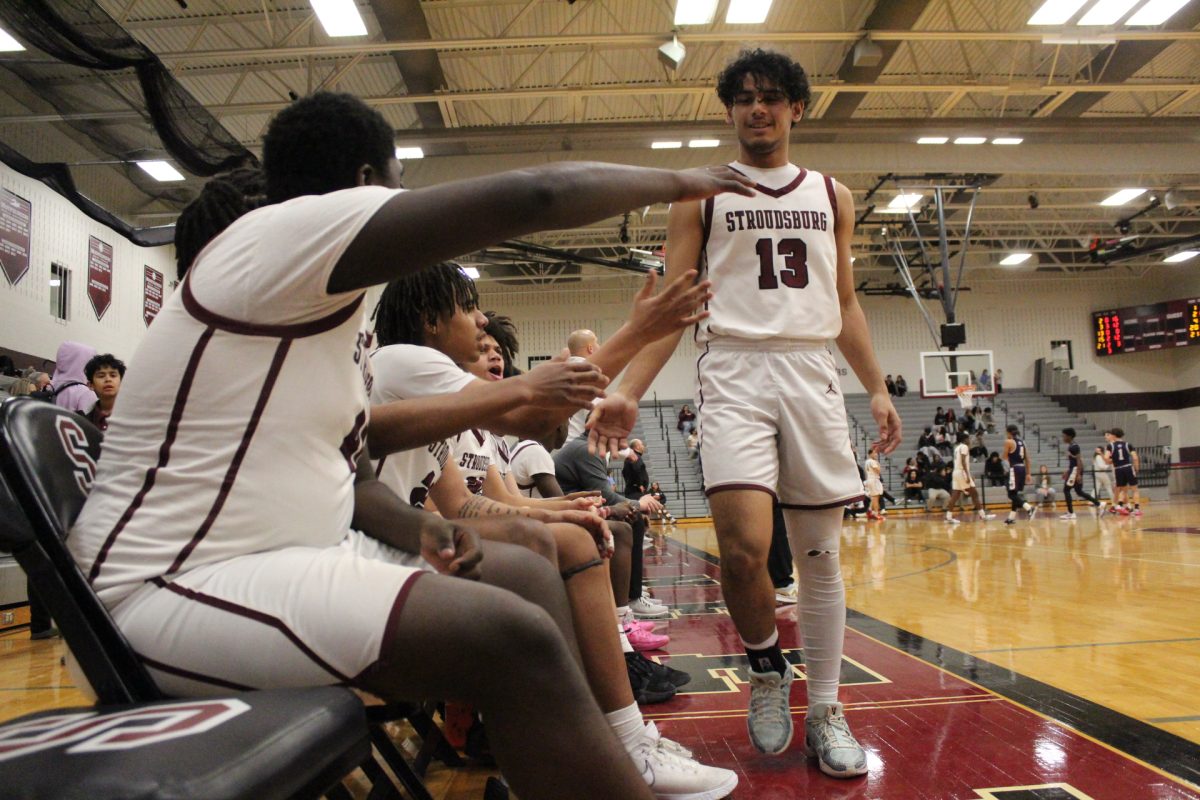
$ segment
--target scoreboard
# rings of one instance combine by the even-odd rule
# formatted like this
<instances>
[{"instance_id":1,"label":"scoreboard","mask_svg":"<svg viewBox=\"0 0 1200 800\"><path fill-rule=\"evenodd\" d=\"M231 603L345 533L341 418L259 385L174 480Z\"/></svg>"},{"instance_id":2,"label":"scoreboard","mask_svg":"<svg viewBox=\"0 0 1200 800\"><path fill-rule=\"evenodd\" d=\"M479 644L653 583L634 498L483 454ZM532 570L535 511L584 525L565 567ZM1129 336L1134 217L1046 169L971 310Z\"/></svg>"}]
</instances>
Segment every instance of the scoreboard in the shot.
<instances>
[{"instance_id":1,"label":"scoreboard","mask_svg":"<svg viewBox=\"0 0 1200 800\"><path fill-rule=\"evenodd\" d=\"M1095 353L1100 356L1172 348L1193 344L1200 345L1200 298L1168 301L1155 304L1099 311L1092 313Z\"/></svg>"}]
</instances>

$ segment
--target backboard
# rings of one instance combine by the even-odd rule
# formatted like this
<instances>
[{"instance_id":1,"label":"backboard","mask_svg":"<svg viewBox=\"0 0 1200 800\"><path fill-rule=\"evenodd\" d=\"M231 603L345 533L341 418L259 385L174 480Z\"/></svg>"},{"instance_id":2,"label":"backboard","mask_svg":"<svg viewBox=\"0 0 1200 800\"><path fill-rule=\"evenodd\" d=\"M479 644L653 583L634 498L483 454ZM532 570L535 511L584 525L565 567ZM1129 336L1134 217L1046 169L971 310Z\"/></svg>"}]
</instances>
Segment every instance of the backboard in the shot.
<instances>
[{"instance_id":1,"label":"backboard","mask_svg":"<svg viewBox=\"0 0 1200 800\"><path fill-rule=\"evenodd\" d=\"M989 350L920 352L921 370L920 394L926 398L955 398L955 387L971 384L976 386L975 396L980 398L994 396L994 375L993 352Z\"/></svg>"}]
</instances>

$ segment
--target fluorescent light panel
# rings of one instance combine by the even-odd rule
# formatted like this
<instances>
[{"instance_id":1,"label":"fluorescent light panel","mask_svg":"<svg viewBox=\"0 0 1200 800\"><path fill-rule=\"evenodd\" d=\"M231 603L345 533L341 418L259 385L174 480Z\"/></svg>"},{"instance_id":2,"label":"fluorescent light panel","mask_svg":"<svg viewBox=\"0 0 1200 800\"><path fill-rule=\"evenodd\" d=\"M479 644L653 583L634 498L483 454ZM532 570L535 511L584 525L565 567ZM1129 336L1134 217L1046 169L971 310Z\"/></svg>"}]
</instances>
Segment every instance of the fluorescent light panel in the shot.
<instances>
[{"instance_id":1,"label":"fluorescent light panel","mask_svg":"<svg viewBox=\"0 0 1200 800\"><path fill-rule=\"evenodd\" d=\"M688 142L688 148L709 148L718 147L721 142L717 139L693 139Z\"/></svg>"},{"instance_id":2,"label":"fluorescent light panel","mask_svg":"<svg viewBox=\"0 0 1200 800\"><path fill-rule=\"evenodd\" d=\"M917 193L903 193L895 196L889 203L888 208L895 209L907 210L919 204L924 195Z\"/></svg>"},{"instance_id":3,"label":"fluorescent light panel","mask_svg":"<svg viewBox=\"0 0 1200 800\"><path fill-rule=\"evenodd\" d=\"M999 262L1001 266L1015 266L1023 263L1033 256L1031 253L1012 253Z\"/></svg>"},{"instance_id":4,"label":"fluorescent light panel","mask_svg":"<svg viewBox=\"0 0 1200 800\"><path fill-rule=\"evenodd\" d=\"M717 4L717 0L677 0L674 19L675 25L701 25L711 23L715 14Z\"/></svg>"},{"instance_id":5,"label":"fluorescent light panel","mask_svg":"<svg viewBox=\"0 0 1200 800\"><path fill-rule=\"evenodd\" d=\"M1100 205L1109 206L1120 206L1128 203L1148 191L1143 188L1130 188L1118 191L1101 201Z\"/></svg>"},{"instance_id":6,"label":"fluorescent light panel","mask_svg":"<svg viewBox=\"0 0 1200 800\"><path fill-rule=\"evenodd\" d=\"M760 24L766 20L773 0L731 0L725 18L726 23L735 24Z\"/></svg>"},{"instance_id":7,"label":"fluorescent light panel","mask_svg":"<svg viewBox=\"0 0 1200 800\"><path fill-rule=\"evenodd\" d=\"M955 138L954 144L959 145L976 145L985 143L987 141L986 137L962 136Z\"/></svg>"},{"instance_id":8,"label":"fluorescent light panel","mask_svg":"<svg viewBox=\"0 0 1200 800\"><path fill-rule=\"evenodd\" d=\"M12 52L25 50L24 46L20 44L17 40L4 30L0 28L0 52Z\"/></svg>"},{"instance_id":9,"label":"fluorescent light panel","mask_svg":"<svg viewBox=\"0 0 1200 800\"><path fill-rule=\"evenodd\" d=\"M1185 5L1190 1L1188 0L1150 0L1124 23L1130 26L1154 26L1163 24Z\"/></svg>"},{"instance_id":10,"label":"fluorescent light panel","mask_svg":"<svg viewBox=\"0 0 1200 800\"><path fill-rule=\"evenodd\" d=\"M472 280L476 280L480 278L480 273L478 268L471 266L461 267L462 273Z\"/></svg>"},{"instance_id":11,"label":"fluorescent light panel","mask_svg":"<svg viewBox=\"0 0 1200 800\"><path fill-rule=\"evenodd\" d=\"M186 178L168 162L160 160L152 160L150 161L142 161L136 162L139 167L152 177L161 182L180 181Z\"/></svg>"},{"instance_id":12,"label":"fluorescent light panel","mask_svg":"<svg viewBox=\"0 0 1200 800\"><path fill-rule=\"evenodd\" d=\"M1087 26L1094 25L1099 26L1115 24L1141 0L1098 0L1080 20L1078 24Z\"/></svg>"},{"instance_id":13,"label":"fluorescent light panel","mask_svg":"<svg viewBox=\"0 0 1200 800\"><path fill-rule=\"evenodd\" d=\"M1195 257L1200 254L1200 250L1185 250L1174 254L1163 259L1164 263L1179 263L1187 261Z\"/></svg>"},{"instance_id":14,"label":"fluorescent light panel","mask_svg":"<svg viewBox=\"0 0 1200 800\"><path fill-rule=\"evenodd\" d=\"M651 144L651 149L677 149L682 147L682 141L656 141Z\"/></svg>"},{"instance_id":15,"label":"fluorescent light panel","mask_svg":"<svg viewBox=\"0 0 1200 800\"><path fill-rule=\"evenodd\" d=\"M424 158L424 153L422 148L418 146L412 146L410 147L395 147L395 156L396 160L415 159Z\"/></svg>"},{"instance_id":16,"label":"fluorescent light panel","mask_svg":"<svg viewBox=\"0 0 1200 800\"><path fill-rule=\"evenodd\" d=\"M353 0L309 0L323 28L328 36L335 37L362 36L367 33L365 24Z\"/></svg>"},{"instance_id":17,"label":"fluorescent light panel","mask_svg":"<svg viewBox=\"0 0 1200 800\"><path fill-rule=\"evenodd\" d=\"M927 136L923 137L919 137L917 141L920 144L944 144L948 141L948 137L942 136Z\"/></svg>"},{"instance_id":18,"label":"fluorescent light panel","mask_svg":"<svg viewBox=\"0 0 1200 800\"><path fill-rule=\"evenodd\" d=\"M1023 138L1017 137L997 137L992 139L992 144L999 145L1018 145L1023 142Z\"/></svg>"},{"instance_id":19,"label":"fluorescent light panel","mask_svg":"<svg viewBox=\"0 0 1200 800\"><path fill-rule=\"evenodd\" d=\"M49 286L54 287L60 287L62 282L61 279L55 278L49 279Z\"/></svg>"},{"instance_id":20,"label":"fluorescent light panel","mask_svg":"<svg viewBox=\"0 0 1200 800\"><path fill-rule=\"evenodd\" d=\"M1066 23L1084 4L1087 0L1046 0L1029 19L1027 25L1061 25Z\"/></svg>"}]
</instances>

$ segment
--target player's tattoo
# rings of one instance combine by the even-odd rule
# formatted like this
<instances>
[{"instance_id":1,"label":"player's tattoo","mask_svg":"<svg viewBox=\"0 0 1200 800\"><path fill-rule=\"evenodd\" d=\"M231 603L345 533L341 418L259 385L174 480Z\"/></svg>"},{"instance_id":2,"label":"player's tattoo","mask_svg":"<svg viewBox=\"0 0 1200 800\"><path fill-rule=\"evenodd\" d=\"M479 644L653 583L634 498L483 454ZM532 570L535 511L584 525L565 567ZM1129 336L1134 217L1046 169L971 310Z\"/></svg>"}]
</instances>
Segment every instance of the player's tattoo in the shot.
<instances>
[{"instance_id":1,"label":"player's tattoo","mask_svg":"<svg viewBox=\"0 0 1200 800\"><path fill-rule=\"evenodd\" d=\"M490 499L481 495L473 495L459 507L457 517L462 518L469 518L520 514L520 509Z\"/></svg>"}]
</instances>

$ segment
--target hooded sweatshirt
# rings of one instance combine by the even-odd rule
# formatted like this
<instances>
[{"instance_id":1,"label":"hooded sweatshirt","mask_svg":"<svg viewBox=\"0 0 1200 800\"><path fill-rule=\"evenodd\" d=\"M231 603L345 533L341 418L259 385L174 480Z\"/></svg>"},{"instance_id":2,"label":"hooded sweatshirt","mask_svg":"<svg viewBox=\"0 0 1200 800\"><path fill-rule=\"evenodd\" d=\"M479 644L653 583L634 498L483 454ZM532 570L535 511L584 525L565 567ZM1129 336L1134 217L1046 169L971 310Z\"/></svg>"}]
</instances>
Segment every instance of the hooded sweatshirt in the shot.
<instances>
[{"instance_id":1,"label":"hooded sweatshirt","mask_svg":"<svg viewBox=\"0 0 1200 800\"><path fill-rule=\"evenodd\" d=\"M75 381L80 385L69 386L55 395L55 404L73 411L84 413L88 412L98 399L89 385L83 369L88 361L97 354L93 347L76 342L66 341L61 344L57 351L56 366L51 384L52 389L57 390Z\"/></svg>"}]
</instances>

